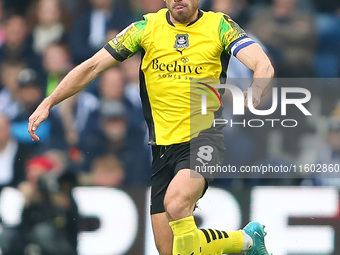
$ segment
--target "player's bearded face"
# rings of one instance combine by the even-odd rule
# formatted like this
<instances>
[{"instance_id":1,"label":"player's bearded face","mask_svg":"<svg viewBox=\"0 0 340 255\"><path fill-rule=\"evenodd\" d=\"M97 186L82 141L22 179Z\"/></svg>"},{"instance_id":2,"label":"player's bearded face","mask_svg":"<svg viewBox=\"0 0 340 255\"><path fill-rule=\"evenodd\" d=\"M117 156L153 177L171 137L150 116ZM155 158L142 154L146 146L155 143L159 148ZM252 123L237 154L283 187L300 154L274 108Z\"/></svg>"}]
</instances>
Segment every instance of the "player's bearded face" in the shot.
<instances>
[{"instance_id":1,"label":"player's bearded face","mask_svg":"<svg viewBox=\"0 0 340 255\"><path fill-rule=\"evenodd\" d=\"M191 19L195 13L196 13L199 6L199 0L166 0L167 7L170 11L171 15L176 21L180 23L184 23L192 21Z\"/></svg>"}]
</instances>

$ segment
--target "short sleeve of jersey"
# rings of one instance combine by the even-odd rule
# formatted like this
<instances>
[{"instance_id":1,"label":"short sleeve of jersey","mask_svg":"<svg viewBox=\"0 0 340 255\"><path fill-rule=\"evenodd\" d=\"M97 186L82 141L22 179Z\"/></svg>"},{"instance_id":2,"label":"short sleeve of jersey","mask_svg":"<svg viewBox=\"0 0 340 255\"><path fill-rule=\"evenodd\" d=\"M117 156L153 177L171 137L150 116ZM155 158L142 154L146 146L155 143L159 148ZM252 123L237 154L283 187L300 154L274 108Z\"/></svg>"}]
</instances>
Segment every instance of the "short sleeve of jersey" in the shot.
<instances>
[{"instance_id":1,"label":"short sleeve of jersey","mask_svg":"<svg viewBox=\"0 0 340 255\"><path fill-rule=\"evenodd\" d=\"M225 15L224 16L221 20L219 28L219 35L220 39L225 51L227 51L231 56L231 54L235 56L241 49L251 44L255 43L252 39L248 37L247 33L235 22L229 17L229 16Z\"/></svg>"},{"instance_id":2,"label":"short sleeve of jersey","mask_svg":"<svg viewBox=\"0 0 340 255\"><path fill-rule=\"evenodd\" d=\"M139 50L141 46L140 46L145 29L147 23L147 19L145 18L139 22L135 22L131 24L123 30L114 38L107 43L104 47L115 59L119 61L123 61L128 58L132 56Z\"/></svg>"}]
</instances>

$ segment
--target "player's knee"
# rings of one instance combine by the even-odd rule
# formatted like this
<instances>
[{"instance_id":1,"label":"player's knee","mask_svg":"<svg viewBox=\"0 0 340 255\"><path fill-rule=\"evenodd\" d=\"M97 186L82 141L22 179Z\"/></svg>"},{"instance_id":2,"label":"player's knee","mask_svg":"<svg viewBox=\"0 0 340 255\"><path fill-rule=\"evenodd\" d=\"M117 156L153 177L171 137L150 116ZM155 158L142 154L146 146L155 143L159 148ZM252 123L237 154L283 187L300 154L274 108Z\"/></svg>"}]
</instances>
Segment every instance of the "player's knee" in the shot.
<instances>
[{"instance_id":1,"label":"player's knee","mask_svg":"<svg viewBox=\"0 0 340 255\"><path fill-rule=\"evenodd\" d=\"M176 193L171 195L167 195L164 200L164 208L171 220L177 220L187 216L190 215L192 209L190 203L190 199L178 193Z\"/></svg>"}]
</instances>

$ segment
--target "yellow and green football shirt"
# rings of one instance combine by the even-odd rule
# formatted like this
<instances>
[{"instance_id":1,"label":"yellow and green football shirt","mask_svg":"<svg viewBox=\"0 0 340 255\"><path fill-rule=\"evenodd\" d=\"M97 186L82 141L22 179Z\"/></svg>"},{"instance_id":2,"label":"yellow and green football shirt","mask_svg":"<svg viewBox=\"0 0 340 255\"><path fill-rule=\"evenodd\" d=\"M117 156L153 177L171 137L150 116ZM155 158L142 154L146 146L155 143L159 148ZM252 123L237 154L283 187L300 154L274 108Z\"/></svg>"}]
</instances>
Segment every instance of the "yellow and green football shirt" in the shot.
<instances>
[{"instance_id":1,"label":"yellow and green football shirt","mask_svg":"<svg viewBox=\"0 0 340 255\"><path fill-rule=\"evenodd\" d=\"M148 14L141 21L133 23L108 42L105 48L118 62L130 57L140 50L142 54L142 60L140 70L140 90L144 114L149 130L149 144L167 145L185 142L198 135L200 131L210 128L216 114L221 112L221 104L208 101L207 114L202 116L198 108L193 111L190 99L190 85L194 79L221 79L226 78L226 73L229 60L231 54L236 55L240 49L254 43L241 28L226 15L221 13L199 11L199 16L195 21L188 24L173 24L170 20L170 12L166 9L162 9L156 13ZM194 119L200 125L191 125Z\"/></svg>"}]
</instances>

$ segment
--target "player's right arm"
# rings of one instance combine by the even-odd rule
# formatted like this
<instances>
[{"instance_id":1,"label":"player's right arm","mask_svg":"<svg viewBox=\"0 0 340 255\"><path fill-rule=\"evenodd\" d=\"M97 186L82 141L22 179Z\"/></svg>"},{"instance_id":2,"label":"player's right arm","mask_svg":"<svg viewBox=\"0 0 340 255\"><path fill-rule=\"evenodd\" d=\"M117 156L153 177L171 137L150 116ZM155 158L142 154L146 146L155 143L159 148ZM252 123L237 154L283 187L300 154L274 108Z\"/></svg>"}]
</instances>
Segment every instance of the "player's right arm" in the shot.
<instances>
[{"instance_id":1,"label":"player's right arm","mask_svg":"<svg viewBox=\"0 0 340 255\"><path fill-rule=\"evenodd\" d=\"M49 114L50 109L55 105L77 93L85 87L89 83L97 77L104 71L118 63L119 63L107 50L103 48L97 52L94 56L87 60L82 63L69 72L57 87L50 95L51 96L46 97L29 118L28 131L33 141L39 141L39 137L35 133L41 122L45 121Z\"/></svg>"},{"instance_id":2,"label":"player's right arm","mask_svg":"<svg viewBox=\"0 0 340 255\"><path fill-rule=\"evenodd\" d=\"M43 101L29 118L28 131L33 141L39 141L39 137L35 133L41 122L45 121L49 114L50 109L55 105L77 93L85 87L89 83L109 68L131 56L140 49L140 45L147 22L146 16L143 20L133 23L121 32L115 38L108 42L106 46L95 54L95 55L78 66L68 73L51 95L44 99Z\"/></svg>"}]
</instances>

